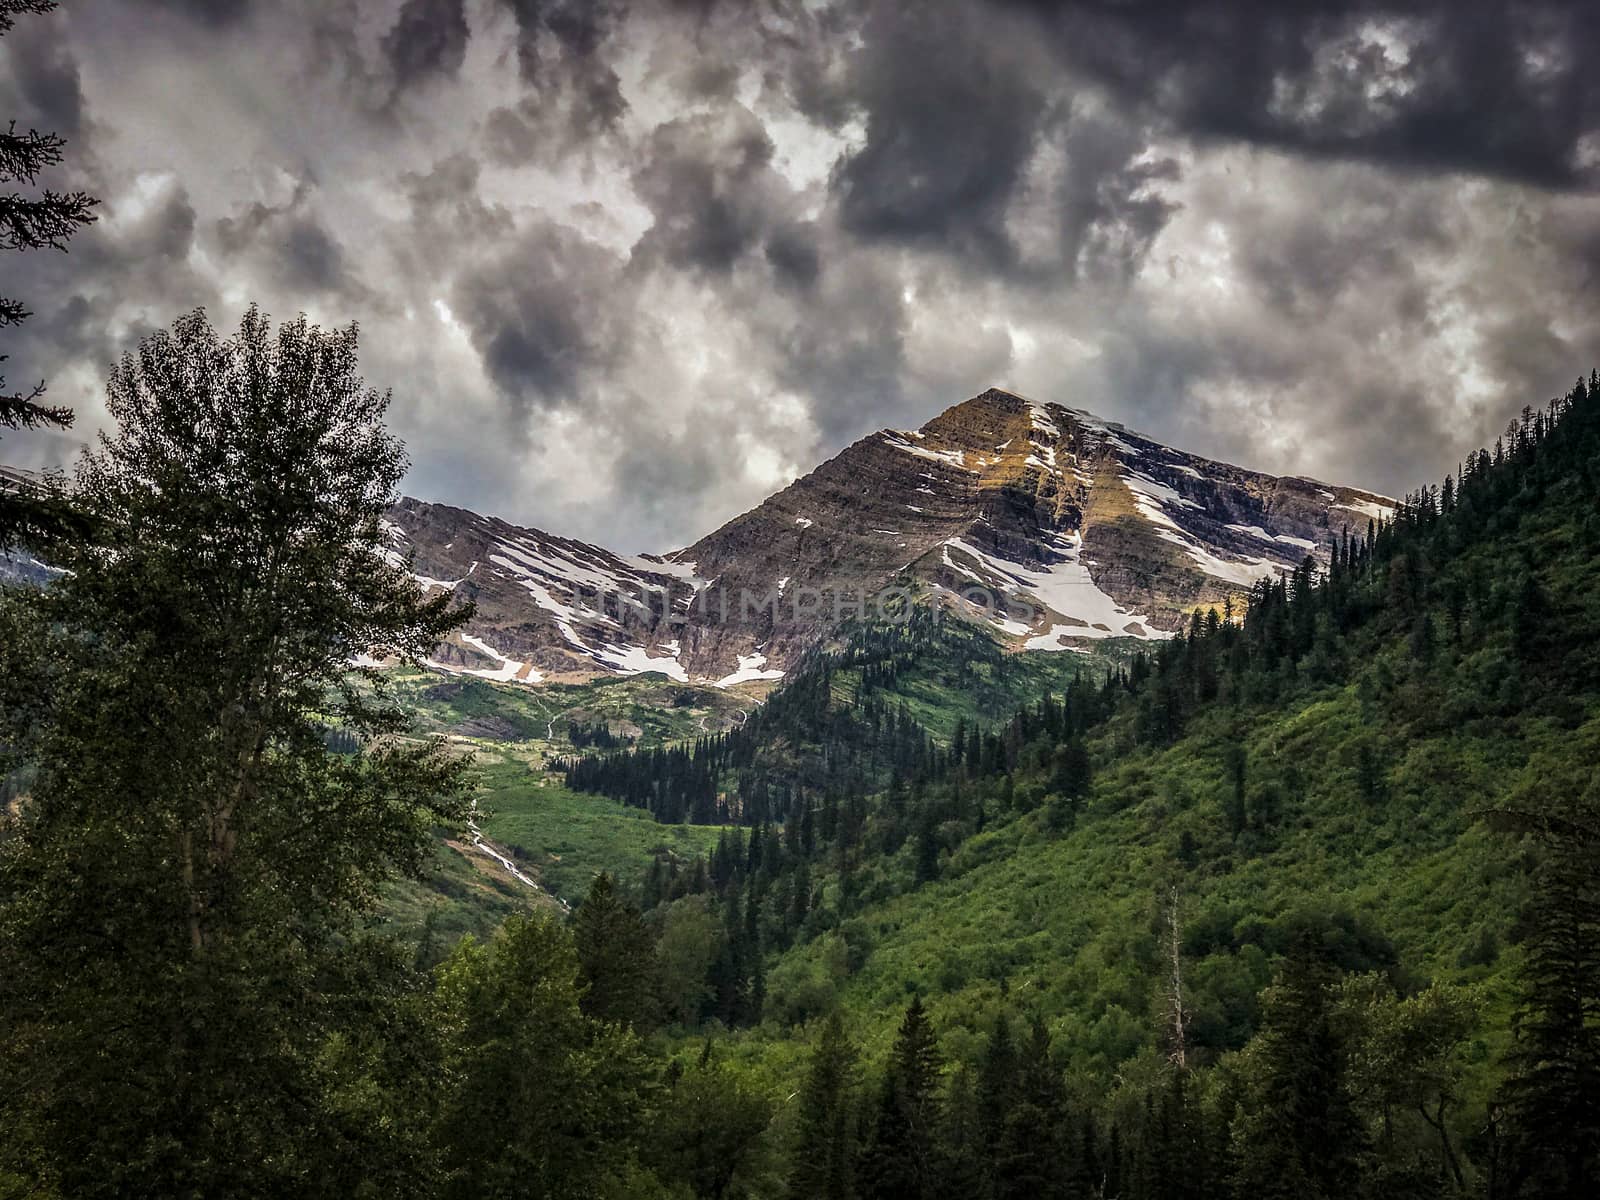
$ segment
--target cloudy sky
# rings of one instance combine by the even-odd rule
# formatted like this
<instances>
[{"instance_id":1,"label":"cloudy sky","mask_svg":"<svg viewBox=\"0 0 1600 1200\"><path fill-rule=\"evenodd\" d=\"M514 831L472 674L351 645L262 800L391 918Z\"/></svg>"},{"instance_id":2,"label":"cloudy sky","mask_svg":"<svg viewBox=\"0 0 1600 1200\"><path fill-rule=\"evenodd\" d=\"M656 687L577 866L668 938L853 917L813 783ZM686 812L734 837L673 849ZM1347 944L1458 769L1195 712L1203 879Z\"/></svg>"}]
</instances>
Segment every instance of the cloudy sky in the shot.
<instances>
[{"instance_id":1,"label":"cloudy sky","mask_svg":"<svg viewBox=\"0 0 1600 1200\"><path fill-rule=\"evenodd\" d=\"M77 438L98 427L105 367L144 333L199 305L227 328L253 299L274 315L362 325L365 375L396 395L391 417L414 459L407 491L633 551L685 544L874 428L913 426L993 383L1090 410L1202 455L1396 493L1438 476L1525 404L1549 398L1600 359L1600 6L1565 0L1179 0L980 3L973 0L66 0L55 15L23 18L0 43L0 116L71 138L57 186L78 183L102 197L101 220L63 254L6 255L4 286L37 314L1 346L13 384L47 375L53 399L78 409ZM34 466L71 453L70 443L8 436L0 457Z\"/></svg>"}]
</instances>

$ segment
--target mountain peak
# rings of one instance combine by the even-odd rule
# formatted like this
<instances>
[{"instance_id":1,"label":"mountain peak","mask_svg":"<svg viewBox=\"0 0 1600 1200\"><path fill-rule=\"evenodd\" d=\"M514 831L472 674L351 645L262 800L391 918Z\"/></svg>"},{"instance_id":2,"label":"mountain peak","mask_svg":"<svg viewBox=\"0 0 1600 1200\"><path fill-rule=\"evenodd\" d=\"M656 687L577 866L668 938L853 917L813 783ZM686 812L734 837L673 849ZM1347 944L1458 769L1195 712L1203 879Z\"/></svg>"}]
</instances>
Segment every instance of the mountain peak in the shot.
<instances>
[{"instance_id":1,"label":"mountain peak","mask_svg":"<svg viewBox=\"0 0 1600 1200\"><path fill-rule=\"evenodd\" d=\"M1099 638L1168 638L1195 610L1242 597L1258 581L1290 572L1308 555L1325 561L1332 541L1394 511L1394 502L1371 493L1253 472L1178 451L1088 413L993 386L910 431L885 429L863 438L755 508L666 559L615 555L604 549L409 500L395 518L420 578L476 599L480 617L441 662L504 678L537 679L579 673L661 671L679 680L734 684L777 677L808 645L887 589L900 588L992 628L1018 649L1079 651Z\"/></svg>"}]
</instances>

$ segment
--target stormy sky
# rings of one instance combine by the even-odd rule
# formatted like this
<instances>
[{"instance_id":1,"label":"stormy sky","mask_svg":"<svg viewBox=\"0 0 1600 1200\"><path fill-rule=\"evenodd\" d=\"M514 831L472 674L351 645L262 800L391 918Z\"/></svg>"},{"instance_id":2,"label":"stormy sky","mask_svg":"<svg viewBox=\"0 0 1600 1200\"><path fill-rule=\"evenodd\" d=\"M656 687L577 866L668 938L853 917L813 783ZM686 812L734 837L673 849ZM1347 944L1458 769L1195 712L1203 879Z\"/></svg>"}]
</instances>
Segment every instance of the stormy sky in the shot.
<instances>
[{"instance_id":1,"label":"stormy sky","mask_svg":"<svg viewBox=\"0 0 1600 1200\"><path fill-rule=\"evenodd\" d=\"M1000 2L937 0L72 0L0 38L0 117L68 136L68 166L47 181L101 196L101 219L63 254L4 255L5 287L36 313L0 345L12 385L48 376L52 399L80 412L71 439L6 437L0 458L33 466L63 459L101 420L105 368L145 333L200 305L226 330L253 299L274 315L362 325L364 374L395 393L392 421L414 459L407 491L633 551L684 545L874 428L913 426L993 383L1093 411L1189 450L1256 468L1399 492L1438 477L1524 405L1549 399L1600 357L1600 6L1564 0L1267 0Z\"/></svg>"}]
</instances>

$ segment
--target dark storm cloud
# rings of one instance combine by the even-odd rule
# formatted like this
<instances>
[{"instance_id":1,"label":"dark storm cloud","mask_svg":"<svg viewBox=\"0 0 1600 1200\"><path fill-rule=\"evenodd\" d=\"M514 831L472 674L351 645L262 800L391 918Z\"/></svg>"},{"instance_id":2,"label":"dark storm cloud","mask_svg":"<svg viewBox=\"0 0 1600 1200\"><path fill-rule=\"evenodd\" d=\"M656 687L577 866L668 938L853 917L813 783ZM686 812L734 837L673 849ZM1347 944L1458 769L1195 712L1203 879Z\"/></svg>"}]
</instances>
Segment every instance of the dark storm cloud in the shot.
<instances>
[{"instance_id":1,"label":"dark storm cloud","mask_svg":"<svg viewBox=\"0 0 1600 1200\"><path fill-rule=\"evenodd\" d=\"M501 0L514 16L518 31L517 60L523 80L544 92L557 85L570 91L574 126L596 133L613 125L627 108L616 71L602 52L627 10L618 0Z\"/></svg>"},{"instance_id":2,"label":"dark storm cloud","mask_svg":"<svg viewBox=\"0 0 1600 1200\"><path fill-rule=\"evenodd\" d=\"M171 10L201 25L216 28L224 28L242 20L251 13L255 5L255 0L141 0L141 4L147 4L150 8Z\"/></svg>"},{"instance_id":3,"label":"dark storm cloud","mask_svg":"<svg viewBox=\"0 0 1600 1200\"><path fill-rule=\"evenodd\" d=\"M725 272L759 241L778 204L780 187L771 171L773 145L761 122L747 110L736 106L717 116L702 115L672 121L658 127L643 146L642 163L631 176L635 192L652 212L655 221L635 246L636 260L661 260L674 266Z\"/></svg>"},{"instance_id":4,"label":"dark storm cloud","mask_svg":"<svg viewBox=\"0 0 1600 1200\"><path fill-rule=\"evenodd\" d=\"M1001 225L1004 210L1032 152L1048 102L1037 80L1021 68L1019 46L981 36L986 15L974 5L873 5L861 32L863 43L850 65L848 83L853 101L865 115L866 144L839 163L833 183L845 229L863 237L976 245L995 261L1010 257Z\"/></svg>"},{"instance_id":5,"label":"dark storm cloud","mask_svg":"<svg viewBox=\"0 0 1600 1200\"><path fill-rule=\"evenodd\" d=\"M816 282L821 270L821 253L814 228L806 225L796 225L774 231L765 244L765 255L774 272L775 279L783 285L809 291Z\"/></svg>"},{"instance_id":6,"label":"dark storm cloud","mask_svg":"<svg viewBox=\"0 0 1600 1200\"><path fill-rule=\"evenodd\" d=\"M460 68L464 58L469 33L463 0L406 0L393 26L384 37L382 47L396 80L402 85L439 75L454 75Z\"/></svg>"},{"instance_id":7,"label":"dark storm cloud","mask_svg":"<svg viewBox=\"0 0 1600 1200\"><path fill-rule=\"evenodd\" d=\"M617 346L616 331L626 320L618 287L613 291L621 265L613 255L572 231L551 223L541 223L506 245L491 264L457 282L451 305L470 333L489 375L518 410L572 407L580 402L579 382L586 374L613 361Z\"/></svg>"},{"instance_id":8,"label":"dark storm cloud","mask_svg":"<svg viewBox=\"0 0 1600 1200\"><path fill-rule=\"evenodd\" d=\"M1396 189L1384 171L1326 163L1311 171L1284 169L1256 199L1233 196L1219 180L1192 191L1188 222L1211 225L1213 205L1226 204L1238 235L1223 293L1202 255L1170 262L1166 285L1175 296L1197 298L1174 312L1149 303L1123 306L1100 339L1098 357L1079 379L1092 394L1117 397L1129 423L1199 452L1261 468L1400 491L1443 474L1467 448L1493 438L1506 418L1506 397L1538 402L1561 391L1600 340L1595 308L1571 303L1579 277L1560 248L1572 240L1518 228L1504 244L1482 233L1528 202L1436 180Z\"/></svg>"},{"instance_id":9,"label":"dark storm cloud","mask_svg":"<svg viewBox=\"0 0 1600 1200\"><path fill-rule=\"evenodd\" d=\"M809 397L812 417L826 441L840 445L891 419L903 400L905 356L908 317L901 278L892 267L872 257L863 256L853 261L838 260L830 271L827 286L808 295L800 306L779 311L772 339L780 348L773 369L775 380L786 389Z\"/></svg>"},{"instance_id":10,"label":"dark storm cloud","mask_svg":"<svg viewBox=\"0 0 1600 1200\"><path fill-rule=\"evenodd\" d=\"M289 200L277 206L256 202L237 215L218 220L215 230L218 245L228 257L257 257L284 290L292 294L324 292L347 286L345 257L341 246L311 208L315 189L302 180Z\"/></svg>"},{"instance_id":11,"label":"dark storm cloud","mask_svg":"<svg viewBox=\"0 0 1600 1200\"><path fill-rule=\"evenodd\" d=\"M485 202L480 191L481 168L475 159L465 152L458 152L436 162L426 171L402 173L399 178L400 189L408 204L411 218L420 232L431 238L460 237L491 240L509 233L512 228L511 216L501 206Z\"/></svg>"},{"instance_id":12,"label":"dark storm cloud","mask_svg":"<svg viewBox=\"0 0 1600 1200\"><path fill-rule=\"evenodd\" d=\"M1416 168L1489 173L1546 186L1568 187L1597 182L1597 163L1583 163L1583 139L1600 128L1600 78L1592 68L1600 49L1600 6L1563 0L1375 0L1161 0L1133 5L1090 0L1016 1L1016 8L1034 10L1065 63L1113 90L1126 106L1156 112L1184 132L1274 146L1299 153L1360 158Z\"/></svg>"},{"instance_id":13,"label":"dark storm cloud","mask_svg":"<svg viewBox=\"0 0 1600 1200\"><path fill-rule=\"evenodd\" d=\"M1169 156L1143 157L1148 143L1146 130L1098 112L1076 113L1066 120L1062 133L1063 178L1056 201L1059 211L1062 273L1095 281L1126 281L1140 268L1151 246L1174 212L1174 206L1152 190L1152 185L1179 178L1179 166Z\"/></svg>"},{"instance_id":14,"label":"dark storm cloud","mask_svg":"<svg viewBox=\"0 0 1600 1200\"><path fill-rule=\"evenodd\" d=\"M19 126L51 131L67 139L76 139L83 132L84 114L79 68L62 33L60 22L29 20L6 35L4 46L11 52L12 68L8 76L0 73L0 102L4 102L7 120L16 119Z\"/></svg>"}]
</instances>

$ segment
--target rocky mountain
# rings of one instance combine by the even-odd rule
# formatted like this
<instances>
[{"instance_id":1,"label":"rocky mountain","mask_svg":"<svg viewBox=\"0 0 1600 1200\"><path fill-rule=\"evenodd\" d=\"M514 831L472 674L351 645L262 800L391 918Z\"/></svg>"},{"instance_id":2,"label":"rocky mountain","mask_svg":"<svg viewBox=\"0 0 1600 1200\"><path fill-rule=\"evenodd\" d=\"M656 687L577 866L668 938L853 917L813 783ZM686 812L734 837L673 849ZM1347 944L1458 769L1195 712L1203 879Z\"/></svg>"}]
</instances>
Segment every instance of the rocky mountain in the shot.
<instances>
[{"instance_id":1,"label":"rocky mountain","mask_svg":"<svg viewBox=\"0 0 1600 1200\"><path fill-rule=\"evenodd\" d=\"M987 623L1021 650L1074 650L1098 638L1166 638L1196 609L1240 597L1259 579L1290 571L1308 555L1325 561L1331 540L1394 512L1394 501L1372 493L1295 477L1274 477L1184 453L1078 410L992 388L910 432L884 430L862 439L758 506L684 549L663 556L627 555L450 507L405 499L391 511L391 544L423 582L477 601L477 614L464 635L438 650L439 665L502 679L537 681L657 670L679 680L727 685L778 677L803 648L853 613L888 612L911 600Z\"/></svg>"}]
</instances>

